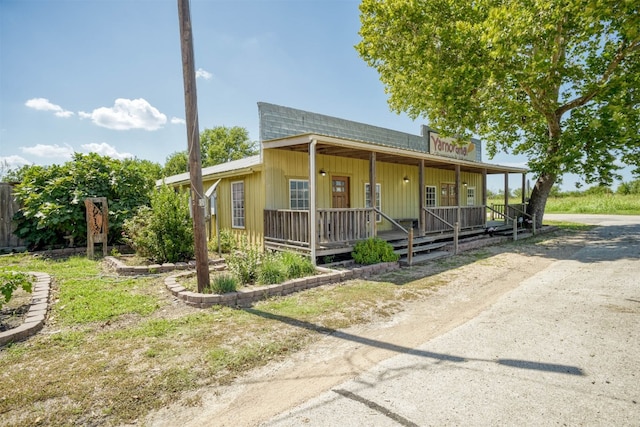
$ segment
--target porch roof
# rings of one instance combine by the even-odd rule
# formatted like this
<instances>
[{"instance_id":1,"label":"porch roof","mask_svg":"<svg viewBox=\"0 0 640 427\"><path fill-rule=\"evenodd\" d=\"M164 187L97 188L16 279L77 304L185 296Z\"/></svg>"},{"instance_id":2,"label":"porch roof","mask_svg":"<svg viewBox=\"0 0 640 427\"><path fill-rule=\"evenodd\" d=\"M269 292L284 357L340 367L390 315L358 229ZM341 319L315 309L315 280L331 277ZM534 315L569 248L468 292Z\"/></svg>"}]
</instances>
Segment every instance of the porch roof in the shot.
<instances>
[{"instance_id":1,"label":"porch roof","mask_svg":"<svg viewBox=\"0 0 640 427\"><path fill-rule=\"evenodd\" d=\"M424 160L425 166L440 169L454 170L458 164L461 171L480 173L484 170L488 174L519 173L526 173L528 169L458 159L415 151L366 142L317 134L309 133L294 136L270 140L262 142L263 149L281 149L302 152L308 152L310 143L316 140L316 154L336 156L368 160L370 152L376 152L376 161L419 166L419 161Z\"/></svg>"}]
</instances>

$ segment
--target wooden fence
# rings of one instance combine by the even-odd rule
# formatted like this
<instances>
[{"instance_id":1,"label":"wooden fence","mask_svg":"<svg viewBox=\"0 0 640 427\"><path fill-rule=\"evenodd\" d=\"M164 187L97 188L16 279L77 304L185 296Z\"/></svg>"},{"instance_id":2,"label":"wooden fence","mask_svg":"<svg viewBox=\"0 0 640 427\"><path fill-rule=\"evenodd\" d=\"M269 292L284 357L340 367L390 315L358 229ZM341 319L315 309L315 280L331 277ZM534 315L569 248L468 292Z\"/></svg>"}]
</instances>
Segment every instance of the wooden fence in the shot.
<instances>
[{"instance_id":1,"label":"wooden fence","mask_svg":"<svg viewBox=\"0 0 640 427\"><path fill-rule=\"evenodd\" d=\"M12 185L5 183L0 183L0 249L10 249L24 246L24 242L14 234L14 226L12 220L14 214L18 211L19 207L15 201L12 192Z\"/></svg>"}]
</instances>

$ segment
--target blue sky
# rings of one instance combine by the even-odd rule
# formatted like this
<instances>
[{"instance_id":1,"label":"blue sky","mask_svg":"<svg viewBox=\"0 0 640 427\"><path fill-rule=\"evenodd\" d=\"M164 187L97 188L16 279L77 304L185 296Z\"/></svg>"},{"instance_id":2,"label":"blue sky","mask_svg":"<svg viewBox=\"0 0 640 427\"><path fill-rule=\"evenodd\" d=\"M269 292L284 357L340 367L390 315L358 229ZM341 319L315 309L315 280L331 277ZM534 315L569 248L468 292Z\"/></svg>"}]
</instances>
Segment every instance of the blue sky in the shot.
<instances>
[{"instance_id":1,"label":"blue sky","mask_svg":"<svg viewBox=\"0 0 640 427\"><path fill-rule=\"evenodd\" d=\"M0 0L0 160L11 165L65 163L73 152L95 152L117 158L134 157L163 164L171 153L187 149L186 139L183 82L177 4L177 0ZM413 121L405 115L397 115L389 110L385 93L377 74L360 59L353 46L358 43L359 17L357 0L191 0L191 10L197 75L199 123L201 129L219 126L240 126L247 129L252 140L258 140L257 102L264 101L417 134L424 120ZM500 154L488 162L514 166L525 166L526 158ZM503 187L502 178L488 182L494 191ZM574 189L575 178L566 177L563 188ZM513 185L519 185L519 177L514 177Z\"/></svg>"}]
</instances>

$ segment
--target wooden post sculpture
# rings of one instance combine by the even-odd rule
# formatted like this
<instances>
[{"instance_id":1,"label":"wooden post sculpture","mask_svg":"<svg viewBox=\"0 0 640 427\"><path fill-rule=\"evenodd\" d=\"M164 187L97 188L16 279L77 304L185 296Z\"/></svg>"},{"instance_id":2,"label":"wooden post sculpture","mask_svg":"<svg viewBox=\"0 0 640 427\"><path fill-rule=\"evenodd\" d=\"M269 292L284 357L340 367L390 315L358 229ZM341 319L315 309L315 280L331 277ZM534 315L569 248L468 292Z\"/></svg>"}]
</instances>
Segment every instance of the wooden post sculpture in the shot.
<instances>
[{"instance_id":1,"label":"wooden post sculpture","mask_svg":"<svg viewBox=\"0 0 640 427\"><path fill-rule=\"evenodd\" d=\"M96 198L89 198L85 199L87 226L87 258L94 258L94 243L102 243L103 249L103 256L107 256L108 224L108 212L107 197L98 197Z\"/></svg>"}]
</instances>

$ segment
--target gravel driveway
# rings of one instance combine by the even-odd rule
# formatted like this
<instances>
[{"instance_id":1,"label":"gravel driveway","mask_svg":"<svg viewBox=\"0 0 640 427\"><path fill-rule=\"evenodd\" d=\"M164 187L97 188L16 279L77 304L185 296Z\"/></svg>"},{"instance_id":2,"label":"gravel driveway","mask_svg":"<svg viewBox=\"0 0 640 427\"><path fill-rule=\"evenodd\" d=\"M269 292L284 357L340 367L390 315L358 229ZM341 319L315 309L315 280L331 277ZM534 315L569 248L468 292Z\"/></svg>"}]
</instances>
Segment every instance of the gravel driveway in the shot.
<instances>
[{"instance_id":1,"label":"gravel driveway","mask_svg":"<svg viewBox=\"0 0 640 427\"><path fill-rule=\"evenodd\" d=\"M499 425L640 426L640 217L598 216L589 215L565 217L548 214L544 219L579 220L600 226L593 230L580 250L554 260L547 267L518 283L484 311L465 323L416 347L410 351L385 360L350 380L342 383L261 425L270 426L495 426Z\"/></svg>"}]
</instances>

